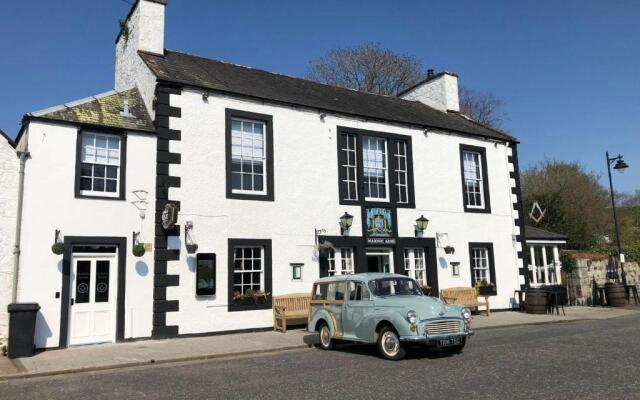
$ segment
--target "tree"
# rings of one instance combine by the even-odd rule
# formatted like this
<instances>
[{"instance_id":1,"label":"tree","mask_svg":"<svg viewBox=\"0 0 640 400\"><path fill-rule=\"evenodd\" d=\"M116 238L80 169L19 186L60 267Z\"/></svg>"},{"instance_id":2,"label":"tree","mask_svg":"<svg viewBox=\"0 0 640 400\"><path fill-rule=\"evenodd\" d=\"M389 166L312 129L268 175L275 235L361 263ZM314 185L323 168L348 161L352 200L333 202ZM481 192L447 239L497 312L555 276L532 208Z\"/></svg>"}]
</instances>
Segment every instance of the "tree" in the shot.
<instances>
[{"instance_id":1,"label":"tree","mask_svg":"<svg viewBox=\"0 0 640 400\"><path fill-rule=\"evenodd\" d=\"M395 96L401 90L410 86L425 76L419 61L413 57L396 53L376 43L367 43L356 47L334 49L324 56L312 62L307 73L307 78L318 82L371 93Z\"/></svg>"},{"instance_id":2,"label":"tree","mask_svg":"<svg viewBox=\"0 0 640 400\"><path fill-rule=\"evenodd\" d=\"M524 217L528 224L542 228L566 234L569 238L567 248L587 250L603 243L603 237L612 238L613 227L611 211L608 207L610 203L610 197L607 189L600 185L597 175L586 171L578 162L545 161L537 166L527 169L521 174L523 195L523 203L527 214L536 200L547 213L538 225L527 216Z\"/></svg>"},{"instance_id":3,"label":"tree","mask_svg":"<svg viewBox=\"0 0 640 400\"><path fill-rule=\"evenodd\" d=\"M506 118L506 114L503 109L503 101L491 93L485 92L481 92L461 87L459 93L460 108L461 112L476 121L488 126L495 128L500 128Z\"/></svg>"},{"instance_id":4,"label":"tree","mask_svg":"<svg viewBox=\"0 0 640 400\"><path fill-rule=\"evenodd\" d=\"M368 43L355 47L334 49L324 56L310 63L307 73L305 78L318 82L371 93L393 96L423 79L426 77L425 69L421 63L414 57L397 53L376 43ZM476 121L494 128L499 128L506 117L502 101L492 94L461 88L460 93L460 104L462 112Z\"/></svg>"}]
</instances>

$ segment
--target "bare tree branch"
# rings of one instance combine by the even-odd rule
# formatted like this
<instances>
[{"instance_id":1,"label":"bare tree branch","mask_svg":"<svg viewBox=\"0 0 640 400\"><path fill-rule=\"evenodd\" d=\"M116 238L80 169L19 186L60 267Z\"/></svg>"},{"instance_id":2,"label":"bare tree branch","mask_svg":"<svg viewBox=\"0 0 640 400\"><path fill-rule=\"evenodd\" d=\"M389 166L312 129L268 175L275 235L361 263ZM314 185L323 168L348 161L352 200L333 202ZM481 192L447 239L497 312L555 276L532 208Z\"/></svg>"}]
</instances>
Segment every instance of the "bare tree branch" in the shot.
<instances>
[{"instance_id":1,"label":"bare tree branch","mask_svg":"<svg viewBox=\"0 0 640 400\"><path fill-rule=\"evenodd\" d=\"M503 110L503 102L492 93L482 92L460 87L459 94L460 108L461 112L476 121L485 125L496 128L500 128L506 118L506 114Z\"/></svg>"}]
</instances>

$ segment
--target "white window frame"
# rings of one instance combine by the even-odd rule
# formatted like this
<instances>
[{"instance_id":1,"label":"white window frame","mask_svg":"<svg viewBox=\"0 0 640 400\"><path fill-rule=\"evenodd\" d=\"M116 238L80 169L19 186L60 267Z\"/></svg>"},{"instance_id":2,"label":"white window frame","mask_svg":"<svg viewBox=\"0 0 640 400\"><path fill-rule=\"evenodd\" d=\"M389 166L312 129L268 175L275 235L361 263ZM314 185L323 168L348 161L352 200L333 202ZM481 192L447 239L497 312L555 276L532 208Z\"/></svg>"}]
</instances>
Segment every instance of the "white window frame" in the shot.
<instances>
[{"instance_id":1,"label":"white window frame","mask_svg":"<svg viewBox=\"0 0 640 400\"><path fill-rule=\"evenodd\" d=\"M465 203L467 208L478 209L485 209L484 177L484 174L482 162L482 154L479 152L467 150L463 150L463 169L465 189ZM470 190L469 183L474 181L478 186L478 192ZM471 200L475 203L475 195L480 194L480 204L473 204ZM470 176L472 173L474 176Z\"/></svg>"},{"instance_id":2,"label":"white window frame","mask_svg":"<svg viewBox=\"0 0 640 400\"><path fill-rule=\"evenodd\" d=\"M232 193L236 194L267 195L267 184L268 180L267 173L267 137L266 133L267 125L264 121L255 120L246 118L232 117L231 120L231 169L234 161L239 159L241 167L240 177L241 187L243 187L243 181L245 173L242 170L243 166L243 162L247 159L252 161L252 168L255 160L262 160L263 171L262 176L262 190L233 189L233 176L238 172L231 172L232 181L231 183ZM234 122L241 122L241 127L246 123L262 125L262 156L256 156L254 153L256 149L255 145L256 139L251 135L251 146L252 155L243 155L244 147L243 142L248 133L241 129L240 131L234 130ZM233 143L235 138L241 140L239 145ZM240 150L240 155L233 151L239 146ZM250 174L253 180L254 174L252 169ZM255 131L251 134L255 136Z\"/></svg>"},{"instance_id":3,"label":"white window frame","mask_svg":"<svg viewBox=\"0 0 640 400\"><path fill-rule=\"evenodd\" d=\"M389 152L387 139L379 137L364 135L362 137L363 143L362 148L363 156L363 173L364 185L368 185L369 194L373 193L371 189L372 186L371 177L367 178L367 171L370 170L381 171L384 178L385 197L369 197L365 196L365 201L380 201L389 202L390 197L389 172ZM377 142L375 150L371 150L366 147L364 147L372 141ZM380 186L379 177L375 177L376 192L379 192L378 187ZM381 166L371 166L371 164L367 167L367 163L375 163L379 162L383 162ZM381 150L382 152L381 160L377 160L377 155ZM372 153L374 156L374 160L370 160L369 157ZM383 148L379 149L379 143L383 143Z\"/></svg>"},{"instance_id":4,"label":"white window frame","mask_svg":"<svg viewBox=\"0 0 640 400\"><path fill-rule=\"evenodd\" d=\"M473 284L480 282L483 278L488 282L493 283L489 263L489 249L485 247L474 247L471 252L472 256L471 263L473 272L472 281ZM484 265L477 263L482 261Z\"/></svg>"},{"instance_id":5,"label":"white window frame","mask_svg":"<svg viewBox=\"0 0 640 400\"><path fill-rule=\"evenodd\" d=\"M394 140L396 148L395 154L396 160L396 165L395 169L396 177L396 182L395 184L398 191L398 197L397 204L409 204L409 188L408 157L407 153L408 147L406 140ZM400 176L404 176L405 183L401 184ZM405 201L401 200L404 193ZM403 154L399 151L403 147ZM405 167L402 167L403 163Z\"/></svg>"},{"instance_id":6,"label":"white window frame","mask_svg":"<svg viewBox=\"0 0 640 400\"><path fill-rule=\"evenodd\" d=\"M404 256L405 270L408 276L414 279L421 285L428 285L426 270L426 257L424 248L404 248ZM422 274L422 279L418 277L420 271Z\"/></svg>"},{"instance_id":7,"label":"white window frame","mask_svg":"<svg viewBox=\"0 0 640 400\"><path fill-rule=\"evenodd\" d=\"M233 280L233 291L236 292L237 285L235 282L235 274L237 273L243 276L240 286L242 295L246 291L245 287L250 288L254 284L252 278L250 284L244 284L244 274L249 274L260 273L260 290L265 291L265 248L262 246L255 246L247 245L245 246L233 246L233 252L234 256L233 261L233 269L232 273L234 274ZM255 269L248 270L244 268L240 270L236 269L236 262L238 259L236 256L236 249L242 249L242 258L239 260L261 260L260 264L261 268L257 270ZM252 249L252 255L256 248L260 250L260 257L256 258L255 256L248 259L244 259L244 249L248 248ZM253 262L251 267L253 268Z\"/></svg>"},{"instance_id":8,"label":"white window frame","mask_svg":"<svg viewBox=\"0 0 640 400\"><path fill-rule=\"evenodd\" d=\"M346 185L346 196L343 200L358 201L358 171L357 164L358 160L357 135L353 134L345 134L345 138L344 142L346 147L341 148L342 152L346 153L345 158L345 164L341 164L341 168L344 168L346 172L345 177L347 178L342 180ZM349 162L349 155L353 154L354 163L352 166ZM351 193L350 187L350 183L353 183L355 188L355 193ZM350 140L352 138L353 148L350 147Z\"/></svg>"},{"instance_id":9,"label":"white window frame","mask_svg":"<svg viewBox=\"0 0 640 400\"><path fill-rule=\"evenodd\" d=\"M328 271L329 276L343 275L354 274L354 249L350 247L337 247L328 251L328 262L329 266Z\"/></svg>"},{"instance_id":10,"label":"white window frame","mask_svg":"<svg viewBox=\"0 0 640 400\"><path fill-rule=\"evenodd\" d=\"M123 139L120 135L109 134L87 131L80 132L80 167L78 171L80 188L79 193L83 196L107 197L120 198L120 185L122 177L122 159L125 155L122 154ZM104 191L97 191L93 189L93 184L96 177L93 166L98 165L105 167L104 177L98 177L104 180ZM103 148L97 148L97 140L100 138L104 139L106 143L105 152L107 163L97 162L98 150ZM92 176L82 175L82 164L88 164L92 165ZM82 189L82 178L91 178L92 190L86 190ZM106 191L106 186L107 180L116 181L116 192L111 192ZM107 167L113 167L117 168L116 178L107 178ZM117 140L118 145L117 149L110 149L109 144L113 139ZM110 163L111 156L112 152L117 152L117 163ZM85 146L85 140L92 137L93 141L93 146ZM93 154L87 154L89 149L93 150ZM89 157L93 157L93 161L88 160Z\"/></svg>"}]
</instances>

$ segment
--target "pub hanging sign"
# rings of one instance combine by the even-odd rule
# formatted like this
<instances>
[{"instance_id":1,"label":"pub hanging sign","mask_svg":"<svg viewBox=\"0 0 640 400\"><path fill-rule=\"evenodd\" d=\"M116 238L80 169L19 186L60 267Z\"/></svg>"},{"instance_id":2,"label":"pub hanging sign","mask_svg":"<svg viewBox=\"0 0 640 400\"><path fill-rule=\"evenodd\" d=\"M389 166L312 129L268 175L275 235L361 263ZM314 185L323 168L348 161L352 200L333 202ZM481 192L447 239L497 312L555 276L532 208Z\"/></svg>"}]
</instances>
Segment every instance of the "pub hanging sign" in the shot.
<instances>
[{"instance_id":1,"label":"pub hanging sign","mask_svg":"<svg viewBox=\"0 0 640 400\"><path fill-rule=\"evenodd\" d=\"M394 222L392 210L388 208L376 207L369 208L365 208L365 228L368 244L395 244L394 231Z\"/></svg>"}]
</instances>

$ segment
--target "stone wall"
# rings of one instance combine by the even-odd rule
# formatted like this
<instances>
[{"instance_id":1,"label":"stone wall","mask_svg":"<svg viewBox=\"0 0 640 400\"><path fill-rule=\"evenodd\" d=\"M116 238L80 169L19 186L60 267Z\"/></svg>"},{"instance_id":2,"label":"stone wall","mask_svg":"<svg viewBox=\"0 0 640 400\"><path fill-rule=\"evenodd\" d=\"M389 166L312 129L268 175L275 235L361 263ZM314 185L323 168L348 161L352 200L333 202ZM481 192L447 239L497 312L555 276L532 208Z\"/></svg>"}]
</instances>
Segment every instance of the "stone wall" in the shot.
<instances>
[{"instance_id":1,"label":"stone wall","mask_svg":"<svg viewBox=\"0 0 640 400\"><path fill-rule=\"evenodd\" d=\"M606 255L599 255L592 254L585 255L576 259L576 269L569 274L563 273L563 279L568 289L572 302L579 305L587 305L591 303L592 289L592 285L594 277L598 285L603 285L608 281L606 276L608 261ZM631 284L640 284L640 264L633 262L627 262L624 266L627 277L627 282Z\"/></svg>"},{"instance_id":2,"label":"stone wall","mask_svg":"<svg viewBox=\"0 0 640 400\"><path fill-rule=\"evenodd\" d=\"M12 290L13 250L15 235L15 231L17 204L17 194L19 161L14 148L0 135L0 349L4 346L6 338L8 334L8 324L7 305L11 302Z\"/></svg>"}]
</instances>

